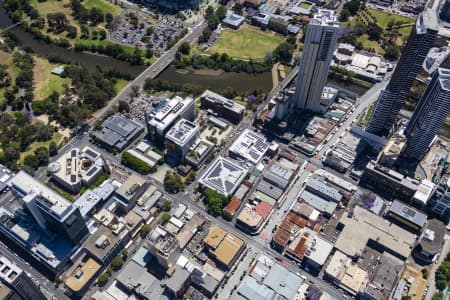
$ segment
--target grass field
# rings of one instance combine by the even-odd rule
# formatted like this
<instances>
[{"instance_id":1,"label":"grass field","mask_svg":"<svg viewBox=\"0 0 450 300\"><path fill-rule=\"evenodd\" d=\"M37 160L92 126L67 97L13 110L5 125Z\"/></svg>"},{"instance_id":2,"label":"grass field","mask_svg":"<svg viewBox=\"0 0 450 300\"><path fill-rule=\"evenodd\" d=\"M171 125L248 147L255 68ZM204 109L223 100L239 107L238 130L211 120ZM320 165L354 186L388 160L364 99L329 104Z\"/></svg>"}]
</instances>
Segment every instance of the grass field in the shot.
<instances>
[{"instance_id":1,"label":"grass field","mask_svg":"<svg viewBox=\"0 0 450 300\"><path fill-rule=\"evenodd\" d=\"M115 84L114 86L117 94L118 93L128 84L128 81L123 79L118 79Z\"/></svg>"},{"instance_id":2,"label":"grass field","mask_svg":"<svg viewBox=\"0 0 450 300\"><path fill-rule=\"evenodd\" d=\"M20 156L20 162L22 162L25 157L29 154L33 154L33 153L37 148L42 147L47 147L47 149L49 145L52 141L56 143L59 148L60 144L63 140L63 135L60 133L56 132L53 136L49 141L41 142L35 142L30 145L27 150L21 153Z\"/></svg>"},{"instance_id":3,"label":"grass field","mask_svg":"<svg viewBox=\"0 0 450 300\"><path fill-rule=\"evenodd\" d=\"M104 0L84 0L82 3L84 7L90 9L95 7L101 10L102 12L107 13L111 13L113 16L118 15L122 13L122 8L118 6Z\"/></svg>"},{"instance_id":4,"label":"grass field","mask_svg":"<svg viewBox=\"0 0 450 300\"><path fill-rule=\"evenodd\" d=\"M46 98L54 92L56 91L61 95L64 91L63 85L66 84L70 86L70 82L71 82L69 78L62 78L58 76L51 74L52 69L58 65L54 64L50 64L47 60L40 57L34 57L35 64L33 69L34 75L34 89L33 91L35 100L41 100Z\"/></svg>"},{"instance_id":5,"label":"grass field","mask_svg":"<svg viewBox=\"0 0 450 300\"><path fill-rule=\"evenodd\" d=\"M216 53L226 53L232 57L244 59L263 59L268 52L272 52L284 39L281 35L275 34L271 32L263 32L258 29L254 29L249 27L243 27L239 30L234 30L224 29L217 41L208 51L209 54Z\"/></svg>"},{"instance_id":6,"label":"grass field","mask_svg":"<svg viewBox=\"0 0 450 300\"><path fill-rule=\"evenodd\" d=\"M377 53L381 55L385 54L384 53L384 49L383 49L378 41L375 41L369 40L367 33L362 35L357 38L358 42L362 42L364 47L364 49L369 49L374 48Z\"/></svg>"},{"instance_id":7,"label":"grass field","mask_svg":"<svg viewBox=\"0 0 450 300\"><path fill-rule=\"evenodd\" d=\"M402 23L406 23L406 24L410 23L414 23L415 20L412 18L398 15L390 13L375 9L368 9L369 12L375 17L376 21L377 24L385 30L387 26L392 19L395 22L401 21Z\"/></svg>"},{"instance_id":8,"label":"grass field","mask_svg":"<svg viewBox=\"0 0 450 300\"><path fill-rule=\"evenodd\" d=\"M306 2L301 2L299 6L301 8L305 9L309 9L311 6L311 4Z\"/></svg>"}]
</instances>

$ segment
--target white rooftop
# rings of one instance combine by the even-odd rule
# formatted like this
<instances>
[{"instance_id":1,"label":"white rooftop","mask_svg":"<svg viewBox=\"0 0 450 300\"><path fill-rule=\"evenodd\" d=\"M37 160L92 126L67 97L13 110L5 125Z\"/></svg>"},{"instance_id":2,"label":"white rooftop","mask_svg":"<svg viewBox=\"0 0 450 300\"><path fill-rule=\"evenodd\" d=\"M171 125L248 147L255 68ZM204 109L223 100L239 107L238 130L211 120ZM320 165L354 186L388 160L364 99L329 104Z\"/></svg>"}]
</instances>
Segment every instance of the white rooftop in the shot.
<instances>
[{"instance_id":1,"label":"white rooftop","mask_svg":"<svg viewBox=\"0 0 450 300\"><path fill-rule=\"evenodd\" d=\"M313 17L310 21L310 24L315 25L338 27L339 27L338 17L335 13L335 11L326 9L319 9L317 13L315 13Z\"/></svg>"},{"instance_id":2,"label":"white rooftop","mask_svg":"<svg viewBox=\"0 0 450 300\"><path fill-rule=\"evenodd\" d=\"M54 191L25 172L20 170L12 179L10 183L13 188L24 196L28 195L33 197L24 197L23 201L32 201L36 196L40 198L47 208L52 211L54 215L61 219L65 217L72 209L71 203Z\"/></svg>"},{"instance_id":3,"label":"white rooftop","mask_svg":"<svg viewBox=\"0 0 450 300\"><path fill-rule=\"evenodd\" d=\"M199 181L201 184L227 196L233 194L240 184L246 175L247 170L231 161L220 156L206 171Z\"/></svg>"},{"instance_id":4,"label":"white rooftop","mask_svg":"<svg viewBox=\"0 0 450 300\"><path fill-rule=\"evenodd\" d=\"M262 158L268 149L270 145L267 141L265 137L246 128L242 133L231 146L229 149L230 152L256 165Z\"/></svg>"},{"instance_id":5,"label":"white rooftop","mask_svg":"<svg viewBox=\"0 0 450 300\"><path fill-rule=\"evenodd\" d=\"M188 141L196 134L198 134L200 130L198 125L192 122L185 119L180 119L167 133L165 138L173 142L178 145L183 145Z\"/></svg>"},{"instance_id":6,"label":"white rooftop","mask_svg":"<svg viewBox=\"0 0 450 300\"><path fill-rule=\"evenodd\" d=\"M149 114L151 118L149 122L152 126L154 126L159 129L162 130L172 123L184 110L188 106L195 100L190 97L183 98L179 96L177 96L164 103L157 109L153 111Z\"/></svg>"}]
</instances>

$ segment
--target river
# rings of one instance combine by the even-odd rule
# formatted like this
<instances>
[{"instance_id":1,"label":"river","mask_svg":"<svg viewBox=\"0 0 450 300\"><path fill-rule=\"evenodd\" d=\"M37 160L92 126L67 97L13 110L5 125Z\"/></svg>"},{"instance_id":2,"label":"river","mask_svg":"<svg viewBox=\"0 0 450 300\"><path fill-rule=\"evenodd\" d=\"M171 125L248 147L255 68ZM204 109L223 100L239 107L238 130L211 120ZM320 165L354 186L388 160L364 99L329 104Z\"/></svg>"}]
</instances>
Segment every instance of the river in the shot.
<instances>
[{"instance_id":1,"label":"river","mask_svg":"<svg viewBox=\"0 0 450 300\"><path fill-rule=\"evenodd\" d=\"M258 74L253 74L230 72L225 72L210 70L205 70L195 71L190 69L188 73L182 72L177 72L176 68L171 65L162 72L157 78L162 80L166 80L175 83L182 84L187 83L200 86L206 89L215 89L222 90L228 87L233 88L236 92L241 93L257 89L261 89L268 92L272 89L272 76L270 71Z\"/></svg>"},{"instance_id":2,"label":"river","mask_svg":"<svg viewBox=\"0 0 450 300\"><path fill-rule=\"evenodd\" d=\"M145 68L145 66L134 66L130 64L107 56L86 52L77 52L61 47L49 44L36 40L33 35L27 32L18 25L9 31L16 36L22 46L31 48L36 54L45 57L54 56L73 63L78 63L93 71L98 66L105 68L113 68L129 74L135 77L141 73ZM4 0L0 0L0 28L4 29L12 25L12 23L3 7Z\"/></svg>"}]
</instances>

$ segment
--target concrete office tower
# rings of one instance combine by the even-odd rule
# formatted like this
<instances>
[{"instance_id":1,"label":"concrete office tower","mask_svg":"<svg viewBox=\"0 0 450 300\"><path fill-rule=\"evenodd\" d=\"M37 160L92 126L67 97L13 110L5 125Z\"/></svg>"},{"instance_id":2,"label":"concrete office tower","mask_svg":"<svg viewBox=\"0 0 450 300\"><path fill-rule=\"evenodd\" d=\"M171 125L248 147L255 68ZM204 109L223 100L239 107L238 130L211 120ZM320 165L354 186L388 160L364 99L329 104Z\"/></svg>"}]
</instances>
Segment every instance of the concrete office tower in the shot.
<instances>
[{"instance_id":1,"label":"concrete office tower","mask_svg":"<svg viewBox=\"0 0 450 300\"><path fill-rule=\"evenodd\" d=\"M320 102L323 89L326 83L329 68L333 53L335 49L340 29L337 17L334 11L322 9L319 10L310 21L308 25L305 40L298 76L296 88L296 92L292 99L293 108L310 110L316 112L320 112Z\"/></svg>"},{"instance_id":2,"label":"concrete office tower","mask_svg":"<svg viewBox=\"0 0 450 300\"><path fill-rule=\"evenodd\" d=\"M434 42L437 34L438 26L436 12L427 7L418 17L416 23L404 49L396 68L388 85L384 91L380 94L374 111L366 129L370 133L385 137L389 132L402 106L406 100L410 92L411 87L418 73L422 67L423 62Z\"/></svg>"},{"instance_id":3,"label":"concrete office tower","mask_svg":"<svg viewBox=\"0 0 450 300\"><path fill-rule=\"evenodd\" d=\"M440 129L442 125L450 113L450 69L438 68L417 105L413 115L406 128L405 133L407 140L406 145L402 154L408 158L420 161L425 155L431 143Z\"/></svg>"}]
</instances>

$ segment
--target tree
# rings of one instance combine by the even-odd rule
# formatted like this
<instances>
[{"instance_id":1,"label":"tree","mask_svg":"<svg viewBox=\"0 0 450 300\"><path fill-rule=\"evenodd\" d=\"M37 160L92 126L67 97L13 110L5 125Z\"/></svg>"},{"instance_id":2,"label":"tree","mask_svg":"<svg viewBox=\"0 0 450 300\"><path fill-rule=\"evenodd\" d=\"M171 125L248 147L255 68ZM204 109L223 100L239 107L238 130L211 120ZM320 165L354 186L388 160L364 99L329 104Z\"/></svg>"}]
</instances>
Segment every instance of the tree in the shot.
<instances>
[{"instance_id":1,"label":"tree","mask_svg":"<svg viewBox=\"0 0 450 300\"><path fill-rule=\"evenodd\" d=\"M222 194L214 190L209 188L205 188L203 192L205 198L204 199L207 207L209 211L216 215L221 215L223 207L225 207L228 203L228 198Z\"/></svg>"},{"instance_id":2,"label":"tree","mask_svg":"<svg viewBox=\"0 0 450 300\"><path fill-rule=\"evenodd\" d=\"M103 273L98 277L97 282L99 286L103 286L108 282L109 278L109 277L108 273L104 272L106 273Z\"/></svg>"},{"instance_id":3,"label":"tree","mask_svg":"<svg viewBox=\"0 0 450 300\"><path fill-rule=\"evenodd\" d=\"M163 224L167 223L170 219L171 218L171 214L168 213L164 213L161 217L160 219L162 224Z\"/></svg>"},{"instance_id":4,"label":"tree","mask_svg":"<svg viewBox=\"0 0 450 300\"><path fill-rule=\"evenodd\" d=\"M101 29L97 32L99 32L99 39L101 40L105 40L107 36L107 32L103 29Z\"/></svg>"},{"instance_id":5,"label":"tree","mask_svg":"<svg viewBox=\"0 0 450 300\"><path fill-rule=\"evenodd\" d=\"M43 165L48 163L49 161L49 153L47 148L45 147L38 147L34 152L34 153L36 157L39 162L39 165Z\"/></svg>"},{"instance_id":6,"label":"tree","mask_svg":"<svg viewBox=\"0 0 450 300\"><path fill-rule=\"evenodd\" d=\"M189 184L195 181L196 177L196 173L195 170L191 170L187 175L185 179L186 183Z\"/></svg>"},{"instance_id":7,"label":"tree","mask_svg":"<svg viewBox=\"0 0 450 300\"><path fill-rule=\"evenodd\" d=\"M444 300L444 295L442 291L438 291L440 292L435 293L432 298L432 300Z\"/></svg>"},{"instance_id":8,"label":"tree","mask_svg":"<svg viewBox=\"0 0 450 300\"><path fill-rule=\"evenodd\" d=\"M124 261L127 260L129 254L127 250L125 248L122 252L122 258Z\"/></svg>"},{"instance_id":9,"label":"tree","mask_svg":"<svg viewBox=\"0 0 450 300\"><path fill-rule=\"evenodd\" d=\"M191 48L190 44L188 42L184 42L180 45L179 50L183 55L189 55Z\"/></svg>"},{"instance_id":10,"label":"tree","mask_svg":"<svg viewBox=\"0 0 450 300\"><path fill-rule=\"evenodd\" d=\"M220 5L217 9L216 11L216 15L220 21L224 19L226 17L227 9L224 5Z\"/></svg>"},{"instance_id":11,"label":"tree","mask_svg":"<svg viewBox=\"0 0 450 300\"><path fill-rule=\"evenodd\" d=\"M113 15L111 13L107 12L105 15L105 21L109 24L113 19Z\"/></svg>"},{"instance_id":12,"label":"tree","mask_svg":"<svg viewBox=\"0 0 450 300\"><path fill-rule=\"evenodd\" d=\"M178 174L170 170L166 172L164 179L164 186L166 190L172 193L176 193L183 189L185 184L182 177Z\"/></svg>"},{"instance_id":13,"label":"tree","mask_svg":"<svg viewBox=\"0 0 450 300\"><path fill-rule=\"evenodd\" d=\"M134 170L145 174L152 172L152 168L145 162L126 151L124 153L123 151L121 162L125 165Z\"/></svg>"},{"instance_id":14,"label":"tree","mask_svg":"<svg viewBox=\"0 0 450 300\"><path fill-rule=\"evenodd\" d=\"M152 58L154 53L153 54L153 50L151 48L147 48L145 52L145 57L148 59Z\"/></svg>"},{"instance_id":15,"label":"tree","mask_svg":"<svg viewBox=\"0 0 450 300\"><path fill-rule=\"evenodd\" d=\"M284 42L277 46L273 53L274 57L282 63L285 64L289 64L292 59L293 53L293 47L291 44Z\"/></svg>"},{"instance_id":16,"label":"tree","mask_svg":"<svg viewBox=\"0 0 450 300\"><path fill-rule=\"evenodd\" d=\"M55 156L57 154L58 150L56 143L53 140L51 143L50 141L49 148L49 155L51 156Z\"/></svg>"},{"instance_id":17,"label":"tree","mask_svg":"<svg viewBox=\"0 0 450 300\"><path fill-rule=\"evenodd\" d=\"M369 26L367 33L369 35L369 39L372 40L377 41L381 38L383 31L383 30L380 26L375 23L371 23Z\"/></svg>"},{"instance_id":18,"label":"tree","mask_svg":"<svg viewBox=\"0 0 450 300\"><path fill-rule=\"evenodd\" d=\"M111 262L111 268L115 271L119 270L121 269L123 265L123 261L121 257L119 256L117 256L113 258Z\"/></svg>"},{"instance_id":19,"label":"tree","mask_svg":"<svg viewBox=\"0 0 450 300\"><path fill-rule=\"evenodd\" d=\"M356 15L360 9L361 7L361 2L358 0L351 0L351 1L345 4L343 8L349 11L352 16Z\"/></svg>"},{"instance_id":20,"label":"tree","mask_svg":"<svg viewBox=\"0 0 450 300\"><path fill-rule=\"evenodd\" d=\"M119 100L118 109L118 111L122 113L126 112L126 113L130 112L130 107L127 101Z\"/></svg>"},{"instance_id":21,"label":"tree","mask_svg":"<svg viewBox=\"0 0 450 300\"><path fill-rule=\"evenodd\" d=\"M344 8L344 10L343 8L340 14L340 17L339 18L341 22L346 22L349 18L351 15L350 11L348 9Z\"/></svg>"},{"instance_id":22,"label":"tree","mask_svg":"<svg viewBox=\"0 0 450 300\"><path fill-rule=\"evenodd\" d=\"M218 26L220 21L218 17L214 14L208 17L208 28L212 30L215 30Z\"/></svg>"},{"instance_id":23,"label":"tree","mask_svg":"<svg viewBox=\"0 0 450 300\"><path fill-rule=\"evenodd\" d=\"M57 33L63 31L66 26L68 21L66 16L65 14L61 12L56 12L58 13L51 13L47 14L47 23L49 28Z\"/></svg>"},{"instance_id":24,"label":"tree","mask_svg":"<svg viewBox=\"0 0 450 300\"><path fill-rule=\"evenodd\" d=\"M172 206L172 202L168 200L167 200L163 203L162 210L167 212L170 211L170 210Z\"/></svg>"},{"instance_id":25,"label":"tree","mask_svg":"<svg viewBox=\"0 0 450 300\"><path fill-rule=\"evenodd\" d=\"M39 161L36 156L32 154L27 154L29 155L25 156L23 164L31 168L31 169L36 170L39 166Z\"/></svg>"},{"instance_id":26,"label":"tree","mask_svg":"<svg viewBox=\"0 0 450 300\"><path fill-rule=\"evenodd\" d=\"M206 16L207 17L208 17L214 14L214 10L213 6L209 5L206 10L205 12Z\"/></svg>"},{"instance_id":27,"label":"tree","mask_svg":"<svg viewBox=\"0 0 450 300\"><path fill-rule=\"evenodd\" d=\"M66 28L67 33L67 37L72 39L76 38L77 34L77 28L73 26L69 25L67 25Z\"/></svg>"},{"instance_id":28,"label":"tree","mask_svg":"<svg viewBox=\"0 0 450 300\"><path fill-rule=\"evenodd\" d=\"M385 52L385 58L392 60L397 60L400 55L400 50L398 46L394 44L392 44L388 46Z\"/></svg>"},{"instance_id":29,"label":"tree","mask_svg":"<svg viewBox=\"0 0 450 300\"><path fill-rule=\"evenodd\" d=\"M151 229L151 225L150 224L147 224L143 225L140 231L140 234L141 238L145 238L149 233Z\"/></svg>"}]
</instances>

